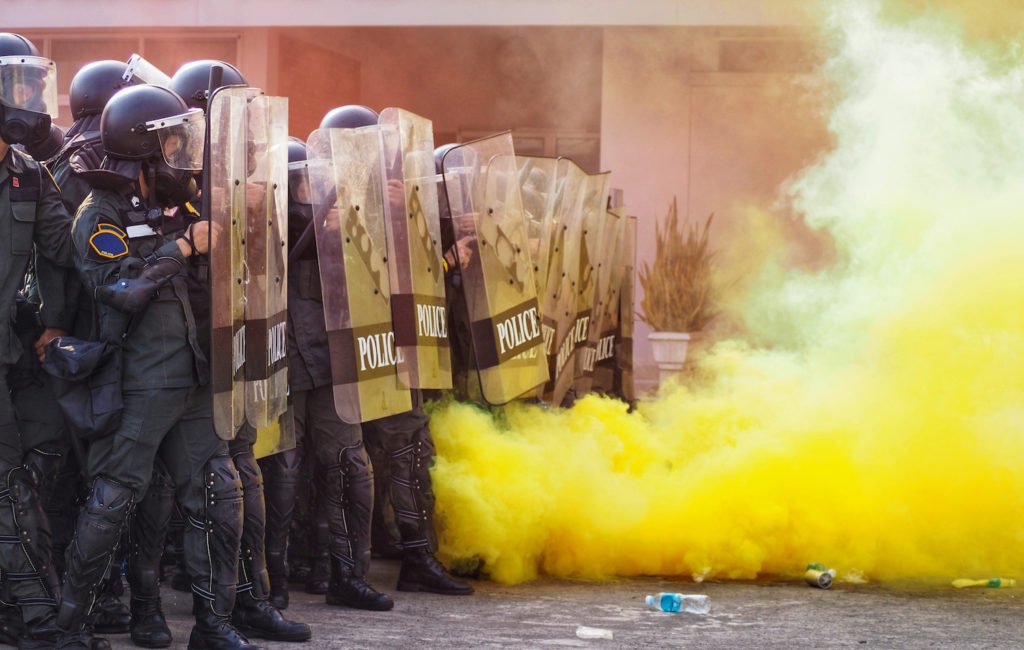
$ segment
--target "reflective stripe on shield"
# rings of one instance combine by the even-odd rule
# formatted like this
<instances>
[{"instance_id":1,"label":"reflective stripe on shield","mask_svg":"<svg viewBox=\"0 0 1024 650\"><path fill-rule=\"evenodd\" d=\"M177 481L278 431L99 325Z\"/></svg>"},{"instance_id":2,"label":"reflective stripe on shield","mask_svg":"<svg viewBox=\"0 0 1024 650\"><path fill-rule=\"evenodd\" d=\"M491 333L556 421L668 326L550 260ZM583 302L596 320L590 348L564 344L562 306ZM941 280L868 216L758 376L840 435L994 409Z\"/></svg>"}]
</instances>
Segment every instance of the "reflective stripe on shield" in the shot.
<instances>
[{"instance_id":1,"label":"reflective stripe on shield","mask_svg":"<svg viewBox=\"0 0 1024 650\"><path fill-rule=\"evenodd\" d=\"M245 244L246 252L245 299L246 360L245 367L246 420L257 430L257 450L264 455L294 447L294 433L288 408L287 308L287 146L288 98L266 96L251 89L247 109L247 177L245 186L247 219Z\"/></svg>"},{"instance_id":2,"label":"reflective stripe on shield","mask_svg":"<svg viewBox=\"0 0 1024 650\"><path fill-rule=\"evenodd\" d=\"M445 154L442 162L445 189L457 240L467 244L455 248L470 252L457 260L460 268L474 354L484 400L491 404L503 404L536 389L547 380L539 307L511 135L503 133L452 148Z\"/></svg>"},{"instance_id":3,"label":"reflective stripe on shield","mask_svg":"<svg viewBox=\"0 0 1024 650\"><path fill-rule=\"evenodd\" d=\"M410 388L443 389L452 388L451 359L445 297L445 280L442 260L438 187L438 177L435 172L432 124L430 120L400 109L388 108L381 112L379 120L382 138L386 197L384 204L388 240L392 306L396 345L401 353L399 376Z\"/></svg>"},{"instance_id":4,"label":"reflective stripe on shield","mask_svg":"<svg viewBox=\"0 0 1024 650\"><path fill-rule=\"evenodd\" d=\"M358 423L408 411L412 408L411 391L400 386L397 378L398 354L395 349L384 217L379 126L358 128L317 130L309 138L307 171L313 204L314 221L336 410L341 419L350 423Z\"/></svg>"},{"instance_id":5,"label":"reflective stripe on shield","mask_svg":"<svg viewBox=\"0 0 1024 650\"><path fill-rule=\"evenodd\" d=\"M245 183L247 172L246 147L246 111L247 89L243 87L225 87L217 90L209 99L210 149L208 153L209 167L206 171L210 193L208 200L210 221L220 227L220 235L210 253L212 338L210 354L214 426L218 437L227 440L233 439L244 422L245 414L244 366L245 360L244 299L243 272L244 267Z\"/></svg>"}]
</instances>

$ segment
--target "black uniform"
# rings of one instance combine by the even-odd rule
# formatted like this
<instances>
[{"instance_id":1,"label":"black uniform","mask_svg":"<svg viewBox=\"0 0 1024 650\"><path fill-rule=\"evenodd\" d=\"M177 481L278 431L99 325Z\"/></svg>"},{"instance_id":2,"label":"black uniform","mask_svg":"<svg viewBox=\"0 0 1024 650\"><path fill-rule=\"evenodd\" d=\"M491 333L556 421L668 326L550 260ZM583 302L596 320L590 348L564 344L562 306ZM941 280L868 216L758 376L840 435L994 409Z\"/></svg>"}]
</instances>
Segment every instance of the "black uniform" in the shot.
<instances>
[{"instance_id":1,"label":"black uniform","mask_svg":"<svg viewBox=\"0 0 1024 650\"><path fill-rule=\"evenodd\" d=\"M60 200L60 194L52 178L38 162L9 147L0 164L0 241L5 242L0 248L0 305L7 305L8 317L0 319L0 417L0 503L8 505L0 509L0 566L3 570L3 601L20 605L26 627L25 636L30 639L53 639L56 632L53 625L57 579L50 557L50 535L37 493L37 477L23 464L27 453L41 441L23 439L21 424L10 399L7 374L25 352L13 329L17 314L16 294L22 283L33 247L41 255L58 265L70 266L72 262L69 216ZM43 284L39 288L44 297L55 295L63 289ZM25 428L30 435L43 429L30 423Z\"/></svg>"},{"instance_id":2,"label":"black uniform","mask_svg":"<svg viewBox=\"0 0 1024 650\"><path fill-rule=\"evenodd\" d=\"M202 324L196 322L186 282L186 261L173 239L157 234L129 239L126 230L138 220L140 201L128 191L95 190L80 207L73 229L77 265L85 286L97 296L96 308L101 340L121 343L124 409L118 430L91 443L85 467L93 485L79 521L69 556L59 620L61 628L73 633L80 629L92 603L93 593L113 553L128 513L149 485L158 454L177 487L177 496L189 519L184 546L199 614L206 610L223 620L233 608L237 582L236 561L241 525L242 487L225 445L213 431L207 357L197 338ZM141 291L133 288L144 281L157 288Z\"/></svg>"}]
</instances>

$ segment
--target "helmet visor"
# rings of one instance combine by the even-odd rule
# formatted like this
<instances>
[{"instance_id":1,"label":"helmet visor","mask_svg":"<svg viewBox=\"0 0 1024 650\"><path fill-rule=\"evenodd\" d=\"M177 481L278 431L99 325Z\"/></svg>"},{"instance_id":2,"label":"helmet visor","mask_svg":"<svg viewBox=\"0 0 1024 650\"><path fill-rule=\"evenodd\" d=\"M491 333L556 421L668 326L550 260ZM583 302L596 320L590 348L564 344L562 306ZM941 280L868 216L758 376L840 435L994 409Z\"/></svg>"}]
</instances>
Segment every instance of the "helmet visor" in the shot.
<instances>
[{"instance_id":1,"label":"helmet visor","mask_svg":"<svg viewBox=\"0 0 1024 650\"><path fill-rule=\"evenodd\" d=\"M151 85L156 85L170 88L171 84L171 78L162 71L139 54L133 54L128 61L124 72L122 78L126 83L139 82Z\"/></svg>"},{"instance_id":2,"label":"helmet visor","mask_svg":"<svg viewBox=\"0 0 1024 650\"><path fill-rule=\"evenodd\" d=\"M169 166L175 169L197 171L202 170L206 127L204 112L200 109L192 109L186 113L145 123L147 131L158 133L164 161Z\"/></svg>"},{"instance_id":3,"label":"helmet visor","mask_svg":"<svg viewBox=\"0 0 1024 650\"><path fill-rule=\"evenodd\" d=\"M0 101L11 107L35 112L48 114L55 120L58 116L58 93L56 81L56 68L54 62L43 57L27 56L0 56Z\"/></svg>"},{"instance_id":4,"label":"helmet visor","mask_svg":"<svg viewBox=\"0 0 1024 650\"><path fill-rule=\"evenodd\" d=\"M328 162L323 160L300 160L288 164L288 183L289 195L292 202L300 204L309 205L313 203L311 187L314 182L318 182L323 185L331 172Z\"/></svg>"}]
</instances>

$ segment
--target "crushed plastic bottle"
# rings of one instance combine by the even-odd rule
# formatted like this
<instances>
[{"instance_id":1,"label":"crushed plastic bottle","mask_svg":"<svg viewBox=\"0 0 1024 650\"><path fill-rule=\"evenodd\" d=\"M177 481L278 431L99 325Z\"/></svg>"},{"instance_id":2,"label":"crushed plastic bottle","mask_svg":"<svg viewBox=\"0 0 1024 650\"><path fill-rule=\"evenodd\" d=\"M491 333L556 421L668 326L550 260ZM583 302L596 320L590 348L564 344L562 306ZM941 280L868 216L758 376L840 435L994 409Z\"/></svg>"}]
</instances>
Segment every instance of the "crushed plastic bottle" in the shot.
<instances>
[{"instance_id":1,"label":"crushed plastic bottle","mask_svg":"<svg viewBox=\"0 0 1024 650\"><path fill-rule=\"evenodd\" d=\"M597 628L579 625L576 630L576 636L581 639L589 640L604 639L608 639L610 640L614 638L614 634L612 630L601 628Z\"/></svg>"},{"instance_id":2,"label":"crushed plastic bottle","mask_svg":"<svg viewBox=\"0 0 1024 650\"><path fill-rule=\"evenodd\" d=\"M706 614L710 611L711 604L710 599L707 595L699 594L689 594L662 592L656 595L647 595L645 599L646 604L651 608L666 612L682 612L701 615Z\"/></svg>"}]
</instances>

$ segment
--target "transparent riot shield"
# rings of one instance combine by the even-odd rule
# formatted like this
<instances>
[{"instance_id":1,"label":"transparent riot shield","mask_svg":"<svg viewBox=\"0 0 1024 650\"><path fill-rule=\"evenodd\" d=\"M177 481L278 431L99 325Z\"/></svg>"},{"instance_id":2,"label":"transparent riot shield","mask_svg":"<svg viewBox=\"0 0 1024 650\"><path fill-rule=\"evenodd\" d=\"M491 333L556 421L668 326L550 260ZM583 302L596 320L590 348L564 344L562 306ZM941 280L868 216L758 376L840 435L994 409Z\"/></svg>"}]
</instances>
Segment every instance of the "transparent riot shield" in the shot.
<instances>
[{"instance_id":1,"label":"transparent riot shield","mask_svg":"<svg viewBox=\"0 0 1024 650\"><path fill-rule=\"evenodd\" d=\"M603 242L605 238L608 193L610 178L610 173L588 174L580 206L583 227L580 245L578 283L576 289L576 321L578 328L576 334L576 345L577 351L574 355L574 388L577 398L589 391L589 378L592 373L594 349L589 346L593 327L595 303L599 285L599 272Z\"/></svg>"},{"instance_id":2,"label":"transparent riot shield","mask_svg":"<svg viewBox=\"0 0 1024 650\"><path fill-rule=\"evenodd\" d=\"M545 332L550 380L544 387L543 399L550 404L561 404L573 385L575 352L578 338L576 299L580 273L580 247L583 234L583 200L589 176L569 158L559 159L556 169L557 200L554 207L554 220L556 224L552 238L548 269L547 293L545 297Z\"/></svg>"},{"instance_id":3,"label":"transparent riot shield","mask_svg":"<svg viewBox=\"0 0 1024 650\"><path fill-rule=\"evenodd\" d=\"M483 398L489 404L503 404L541 386L547 379L547 369L543 352L543 340L533 263L531 259L511 133L504 133L455 147L446 152L442 161L445 189L455 230L467 245L457 247L471 339Z\"/></svg>"},{"instance_id":4,"label":"transparent riot shield","mask_svg":"<svg viewBox=\"0 0 1024 650\"><path fill-rule=\"evenodd\" d=\"M411 392L399 384L397 377L398 355L394 341L383 202L383 185L379 126L356 129L330 129L314 131L308 142L308 175L313 207L317 249L334 389L335 406L340 419L350 423L358 423L411 410Z\"/></svg>"},{"instance_id":5,"label":"transparent riot shield","mask_svg":"<svg viewBox=\"0 0 1024 650\"><path fill-rule=\"evenodd\" d=\"M615 379L614 388L612 392L628 402L636 401L633 360L633 332L635 308L635 280L637 233L637 217L629 216L626 221L623 237L622 257L623 269L619 299L619 314L618 327L615 334Z\"/></svg>"},{"instance_id":6,"label":"transparent riot shield","mask_svg":"<svg viewBox=\"0 0 1024 650\"><path fill-rule=\"evenodd\" d=\"M545 301L546 291L549 280L549 265L555 245L556 207L559 201L559 185L557 175L558 158L517 156L517 169L531 257L534 263L535 278L542 315L545 318Z\"/></svg>"},{"instance_id":7,"label":"transparent riot shield","mask_svg":"<svg viewBox=\"0 0 1024 650\"><path fill-rule=\"evenodd\" d=\"M606 231L601 259L598 269L598 286L593 315L593 321L588 348L594 350L589 377L585 376L583 382L589 381L591 385L582 385L588 392L592 390L606 394L611 393L614 388L614 356L615 334L618 326L619 314L619 299L624 272L623 251L626 221L625 212L621 209L609 209L606 218Z\"/></svg>"},{"instance_id":8,"label":"transparent riot shield","mask_svg":"<svg viewBox=\"0 0 1024 650\"><path fill-rule=\"evenodd\" d=\"M294 447L294 433L288 408L287 307L287 154L288 98L267 96L251 88L246 112L247 120L246 238L245 311L246 348L245 381L245 410L247 423L257 430L257 450L266 455Z\"/></svg>"},{"instance_id":9,"label":"transparent riot shield","mask_svg":"<svg viewBox=\"0 0 1024 650\"><path fill-rule=\"evenodd\" d=\"M244 422L245 414L244 366L245 360L244 297L245 182L247 173L246 136L246 110L247 92L245 87L225 87L216 90L209 100L209 145L207 170L209 197L204 197L204 211L220 234L210 251L211 327L210 367L213 396L213 417L216 433L221 439L232 440Z\"/></svg>"},{"instance_id":10,"label":"transparent riot shield","mask_svg":"<svg viewBox=\"0 0 1024 650\"><path fill-rule=\"evenodd\" d=\"M544 349L548 364L548 382L538 390L537 397L551 403L555 389L555 340L558 330L567 330L569 313L564 307L564 296L571 294L565 288L565 275L562 268L567 256L574 261L578 247L566 244L566 234L572 243L580 240L574 229L571 234L562 209L567 189L570 197L575 195L560 171L565 165L560 159L526 156L516 156L519 175L519 185L526 222L526 233L529 238L530 254L534 262L538 301L541 306L541 333L544 338Z\"/></svg>"},{"instance_id":11,"label":"transparent riot shield","mask_svg":"<svg viewBox=\"0 0 1024 650\"><path fill-rule=\"evenodd\" d=\"M432 121L401 109L387 108L380 113L379 123L381 128L383 164L386 186L384 209L386 219L395 342L401 353L398 377L411 388L442 389L452 388L452 368L446 308L444 268L442 257L437 175L435 171Z\"/></svg>"}]
</instances>

